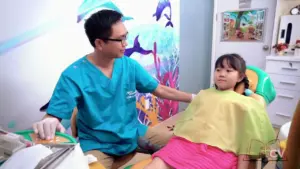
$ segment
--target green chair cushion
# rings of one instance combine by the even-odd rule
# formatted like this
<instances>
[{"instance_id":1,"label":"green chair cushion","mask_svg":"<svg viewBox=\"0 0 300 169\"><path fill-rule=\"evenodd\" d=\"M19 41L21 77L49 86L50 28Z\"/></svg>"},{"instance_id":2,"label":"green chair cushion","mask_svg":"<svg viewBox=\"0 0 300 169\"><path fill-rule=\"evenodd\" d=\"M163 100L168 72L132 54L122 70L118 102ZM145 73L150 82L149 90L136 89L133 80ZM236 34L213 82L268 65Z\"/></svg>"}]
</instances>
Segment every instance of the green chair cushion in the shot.
<instances>
[{"instance_id":1,"label":"green chair cushion","mask_svg":"<svg viewBox=\"0 0 300 169\"><path fill-rule=\"evenodd\" d=\"M254 66L247 66L247 69L251 70L257 73L258 79L258 81L256 89L256 93L262 96L265 100L267 104L269 104L275 99L276 95L275 87L274 86L269 75L265 72L259 68Z\"/></svg>"}]
</instances>

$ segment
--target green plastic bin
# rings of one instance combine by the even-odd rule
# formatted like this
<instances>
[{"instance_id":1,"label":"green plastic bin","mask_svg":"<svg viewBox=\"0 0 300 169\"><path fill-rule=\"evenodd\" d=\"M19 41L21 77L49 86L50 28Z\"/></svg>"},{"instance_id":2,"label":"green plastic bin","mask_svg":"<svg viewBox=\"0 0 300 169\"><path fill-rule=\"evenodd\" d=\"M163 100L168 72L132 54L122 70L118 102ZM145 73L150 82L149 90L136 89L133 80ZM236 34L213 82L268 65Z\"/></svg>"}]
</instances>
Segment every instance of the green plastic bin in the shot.
<instances>
[{"instance_id":1,"label":"green plastic bin","mask_svg":"<svg viewBox=\"0 0 300 169\"><path fill-rule=\"evenodd\" d=\"M31 138L30 135L31 134L35 132L32 130L23 130L21 131L15 132L15 133L23 136L26 140L31 141L33 140ZM77 143L76 139L73 137L67 134L59 132L56 132L56 136L59 136L64 138L68 140L70 141L68 142L64 142L67 143Z\"/></svg>"}]
</instances>

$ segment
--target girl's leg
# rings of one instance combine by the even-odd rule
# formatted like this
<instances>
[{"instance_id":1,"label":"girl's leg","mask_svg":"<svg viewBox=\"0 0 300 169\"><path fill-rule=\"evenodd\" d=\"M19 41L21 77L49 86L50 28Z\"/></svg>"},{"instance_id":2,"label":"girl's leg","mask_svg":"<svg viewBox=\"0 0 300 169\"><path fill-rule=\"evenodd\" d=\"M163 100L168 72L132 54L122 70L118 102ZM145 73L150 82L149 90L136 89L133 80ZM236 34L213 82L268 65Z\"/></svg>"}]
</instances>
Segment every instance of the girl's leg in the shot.
<instances>
[{"instance_id":1,"label":"girl's leg","mask_svg":"<svg viewBox=\"0 0 300 169\"><path fill-rule=\"evenodd\" d=\"M155 157L151 163L144 168L145 169L174 169L166 163L164 161L157 157Z\"/></svg>"}]
</instances>

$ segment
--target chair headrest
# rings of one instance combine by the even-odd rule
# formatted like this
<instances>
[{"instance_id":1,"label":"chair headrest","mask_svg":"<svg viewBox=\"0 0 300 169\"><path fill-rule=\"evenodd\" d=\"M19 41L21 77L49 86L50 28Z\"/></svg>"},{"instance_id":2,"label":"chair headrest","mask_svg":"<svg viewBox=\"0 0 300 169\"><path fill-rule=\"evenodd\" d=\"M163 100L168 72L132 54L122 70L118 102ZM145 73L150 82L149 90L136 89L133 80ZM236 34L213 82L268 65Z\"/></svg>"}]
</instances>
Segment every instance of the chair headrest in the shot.
<instances>
[{"instance_id":1,"label":"chair headrest","mask_svg":"<svg viewBox=\"0 0 300 169\"><path fill-rule=\"evenodd\" d=\"M271 103L275 98L276 97L276 93L275 88L268 74L259 68L254 66L247 66L246 75L248 77L249 83L249 89L250 89L255 93L263 97L267 105ZM243 93L244 89L244 84L240 84L236 89L237 92L239 93Z\"/></svg>"}]
</instances>

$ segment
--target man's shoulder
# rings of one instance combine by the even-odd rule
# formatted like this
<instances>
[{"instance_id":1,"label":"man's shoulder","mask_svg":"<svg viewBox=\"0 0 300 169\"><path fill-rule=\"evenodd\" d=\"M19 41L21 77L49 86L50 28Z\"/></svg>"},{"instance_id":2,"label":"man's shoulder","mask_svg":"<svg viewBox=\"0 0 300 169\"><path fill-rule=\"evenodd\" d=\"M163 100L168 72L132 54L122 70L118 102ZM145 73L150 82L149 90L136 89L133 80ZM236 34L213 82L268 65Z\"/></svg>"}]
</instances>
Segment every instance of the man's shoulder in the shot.
<instances>
[{"instance_id":1,"label":"man's shoulder","mask_svg":"<svg viewBox=\"0 0 300 169\"><path fill-rule=\"evenodd\" d=\"M78 59L72 63L63 70L61 74L62 77L70 79L75 80L81 77L83 73L82 72L87 70L89 69L86 69L88 62L87 64L87 60L85 56L83 57L82 57Z\"/></svg>"},{"instance_id":2,"label":"man's shoulder","mask_svg":"<svg viewBox=\"0 0 300 169\"><path fill-rule=\"evenodd\" d=\"M64 76L71 77L69 78L75 77L81 73L84 69L86 69L87 60L85 56L83 57L82 57L78 59L72 63L63 70L62 75Z\"/></svg>"}]
</instances>

